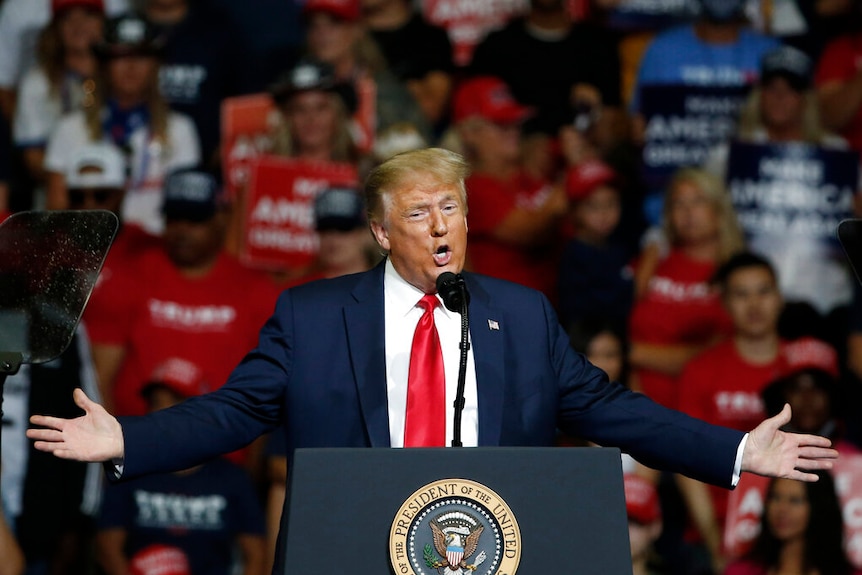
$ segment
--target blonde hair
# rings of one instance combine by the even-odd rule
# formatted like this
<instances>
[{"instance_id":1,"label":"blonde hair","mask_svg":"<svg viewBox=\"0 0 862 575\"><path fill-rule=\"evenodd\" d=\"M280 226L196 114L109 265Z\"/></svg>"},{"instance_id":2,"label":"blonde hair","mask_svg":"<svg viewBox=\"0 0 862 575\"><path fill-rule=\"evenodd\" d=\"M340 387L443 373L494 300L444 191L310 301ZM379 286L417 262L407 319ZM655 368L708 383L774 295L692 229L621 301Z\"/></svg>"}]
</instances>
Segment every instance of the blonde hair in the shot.
<instances>
[{"instance_id":1,"label":"blonde hair","mask_svg":"<svg viewBox=\"0 0 862 575\"><path fill-rule=\"evenodd\" d=\"M108 70L111 59L100 61L94 90L92 103L84 107L85 122L91 141L100 141L103 137L103 111L110 96L110 86ZM167 129L170 110L159 89L158 76L159 64L154 67L147 91L143 98L147 105L150 116L149 126L151 138L165 146L168 144Z\"/></svg>"},{"instance_id":2,"label":"blonde hair","mask_svg":"<svg viewBox=\"0 0 862 575\"><path fill-rule=\"evenodd\" d=\"M421 175L431 176L440 185L458 187L466 215L467 203L467 196L464 182L470 171L468 162L459 154L440 148L425 148L397 154L373 169L368 175L364 189L367 213L369 222L381 222L383 217L385 196Z\"/></svg>"},{"instance_id":3,"label":"blonde hair","mask_svg":"<svg viewBox=\"0 0 862 575\"><path fill-rule=\"evenodd\" d=\"M684 183L690 183L699 189L706 197L715 211L718 219L719 246L718 263L722 263L744 248L744 237L728 192L719 178L705 170L697 168L685 167L676 171L668 184L663 205L663 228L666 237L671 246L678 244L680 238L671 223L671 197L679 184Z\"/></svg>"},{"instance_id":4,"label":"blonde hair","mask_svg":"<svg viewBox=\"0 0 862 575\"><path fill-rule=\"evenodd\" d=\"M336 109L336 120L337 128L331 143L332 149L332 161L353 163L360 161L360 155L353 141L349 127L349 120L346 108L340 97L334 93L327 93ZM276 155L288 157L295 157L300 153L297 149L296 140L286 120L284 109L290 105L290 98L282 106L278 107L277 121L272 132L272 145L271 152Z\"/></svg>"},{"instance_id":5,"label":"blonde hair","mask_svg":"<svg viewBox=\"0 0 862 575\"><path fill-rule=\"evenodd\" d=\"M764 122L761 103L762 93L762 88L758 86L752 89L741 110L739 118L738 135L743 141L751 141L759 131L765 131L767 128ZM804 141L818 145L828 135L822 124L817 96L814 90L808 89L803 93L804 103L802 122L802 134Z\"/></svg>"}]
</instances>

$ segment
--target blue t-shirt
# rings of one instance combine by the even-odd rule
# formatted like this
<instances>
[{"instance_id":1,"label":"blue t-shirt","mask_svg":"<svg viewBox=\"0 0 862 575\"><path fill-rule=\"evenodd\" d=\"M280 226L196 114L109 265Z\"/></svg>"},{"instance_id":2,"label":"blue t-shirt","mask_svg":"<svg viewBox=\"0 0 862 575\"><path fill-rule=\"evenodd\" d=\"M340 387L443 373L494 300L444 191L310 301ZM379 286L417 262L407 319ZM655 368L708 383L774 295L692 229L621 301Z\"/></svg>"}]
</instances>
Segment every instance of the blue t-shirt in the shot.
<instances>
[{"instance_id":1,"label":"blue t-shirt","mask_svg":"<svg viewBox=\"0 0 862 575\"><path fill-rule=\"evenodd\" d=\"M101 515L98 522L99 529L124 528L127 532L126 553L129 558L142 549L155 544L167 545L179 548L187 555L193 575L228 575L231 571L235 538L242 534L263 535L265 527L261 506L249 477L243 469L223 459L216 459L186 473L158 474L108 486L105 491Z\"/></svg>"},{"instance_id":2,"label":"blue t-shirt","mask_svg":"<svg viewBox=\"0 0 862 575\"><path fill-rule=\"evenodd\" d=\"M762 56L781 45L779 41L749 29L741 29L736 42L725 44L704 43L696 35L691 24L670 29L658 35L649 46L642 59L638 74L636 89L633 95L632 110L639 111L639 92L641 86L652 85L739 86L751 85L758 79Z\"/></svg>"}]
</instances>

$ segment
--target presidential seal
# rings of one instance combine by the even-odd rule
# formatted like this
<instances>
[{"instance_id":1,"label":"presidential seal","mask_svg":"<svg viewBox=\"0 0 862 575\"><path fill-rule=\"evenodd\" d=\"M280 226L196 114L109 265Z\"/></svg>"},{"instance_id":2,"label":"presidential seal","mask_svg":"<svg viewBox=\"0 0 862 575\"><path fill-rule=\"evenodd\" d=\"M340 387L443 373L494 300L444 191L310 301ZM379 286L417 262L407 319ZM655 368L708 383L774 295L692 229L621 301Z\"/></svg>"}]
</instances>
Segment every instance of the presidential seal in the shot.
<instances>
[{"instance_id":1,"label":"presidential seal","mask_svg":"<svg viewBox=\"0 0 862 575\"><path fill-rule=\"evenodd\" d=\"M395 516L391 527L389 541L391 563L396 575L515 575L521 554L521 537L517 522L510 508L494 491L479 483L464 479L442 479L421 487L406 500Z\"/></svg>"}]
</instances>

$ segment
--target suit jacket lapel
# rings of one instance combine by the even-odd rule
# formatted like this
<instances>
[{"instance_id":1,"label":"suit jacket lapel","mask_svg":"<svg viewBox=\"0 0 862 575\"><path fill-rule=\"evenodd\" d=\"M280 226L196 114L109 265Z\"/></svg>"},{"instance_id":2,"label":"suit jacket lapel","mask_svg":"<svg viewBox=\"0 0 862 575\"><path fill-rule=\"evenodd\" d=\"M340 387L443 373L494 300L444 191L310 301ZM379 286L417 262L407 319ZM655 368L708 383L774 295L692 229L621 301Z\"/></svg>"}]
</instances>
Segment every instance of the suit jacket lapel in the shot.
<instances>
[{"instance_id":1,"label":"suit jacket lapel","mask_svg":"<svg viewBox=\"0 0 862 575\"><path fill-rule=\"evenodd\" d=\"M505 364L506 358L504 330L515 327L505 325L505 318L500 309L494 307L489 294L480 286L470 274L463 274L472 298L469 307L470 331L473 355L476 370L478 402L478 442L480 446L496 446L500 444L505 384Z\"/></svg>"},{"instance_id":2,"label":"suit jacket lapel","mask_svg":"<svg viewBox=\"0 0 862 575\"><path fill-rule=\"evenodd\" d=\"M372 447L386 447L390 446L385 367L383 273L383 263L367 273L352 293L356 303L345 307L344 312L349 350L359 397L362 417Z\"/></svg>"}]
</instances>

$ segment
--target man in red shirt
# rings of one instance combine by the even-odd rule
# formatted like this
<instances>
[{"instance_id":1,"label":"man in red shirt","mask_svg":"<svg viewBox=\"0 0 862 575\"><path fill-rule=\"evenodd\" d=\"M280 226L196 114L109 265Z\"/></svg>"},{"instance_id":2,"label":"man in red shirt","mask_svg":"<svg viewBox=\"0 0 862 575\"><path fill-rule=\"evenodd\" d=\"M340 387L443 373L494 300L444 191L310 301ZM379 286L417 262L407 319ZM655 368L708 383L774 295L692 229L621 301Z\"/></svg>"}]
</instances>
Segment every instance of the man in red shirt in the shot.
<instances>
[{"instance_id":1,"label":"man in red shirt","mask_svg":"<svg viewBox=\"0 0 862 575\"><path fill-rule=\"evenodd\" d=\"M857 9L856 20L856 32L839 37L827 45L819 60L815 80L821 107L822 120L827 128L843 135L855 150L862 155L862 27L859 23L862 18L862 11Z\"/></svg>"},{"instance_id":2,"label":"man in red shirt","mask_svg":"<svg viewBox=\"0 0 862 575\"><path fill-rule=\"evenodd\" d=\"M95 347L102 356L110 359L107 374L117 413L142 414L147 411L139 391L157 365L169 357L179 357L201 366L206 380L219 387L242 358L256 344L258 331L272 311L277 294L275 286L263 273L249 270L223 250L227 214L220 204L218 184L210 174L193 170L183 170L171 174L166 181L163 210L166 220L163 248L147 254L138 261L134 273L128 273L117 289L125 289L131 302L129 311L114 322L112 331L104 333Z\"/></svg>"},{"instance_id":3,"label":"man in red shirt","mask_svg":"<svg viewBox=\"0 0 862 575\"><path fill-rule=\"evenodd\" d=\"M521 124L532 112L518 103L501 80L491 77L479 77L463 82L455 96L453 118L473 169L465 183L469 193L469 228L470 240L468 251L469 268L474 271L515 282L542 291L554 302L561 241L561 223L569 204L563 186L527 174L521 164Z\"/></svg>"},{"instance_id":4,"label":"man in red shirt","mask_svg":"<svg viewBox=\"0 0 862 575\"><path fill-rule=\"evenodd\" d=\"M723 305L732 319L733 333L731 337L693 358L686 366L679 380L680 397L679 406L681 411L709 422L737 429L746 429L766 416L760 393L767 385L800 364L816 364L835 372L837 368L836 353L827 344L808 338L788 342L781 339L777 328L783 304L774 269L767 260L758 255L744 252L731 258L716 273L715 280L721 291ZM713 554L720 553L720 541L727 509L728 492L680 476L680 487L693 518Z\"/></svg>"}]
</instances>

